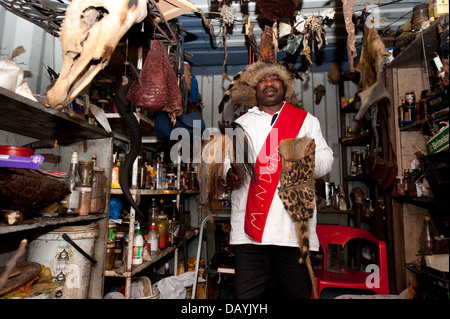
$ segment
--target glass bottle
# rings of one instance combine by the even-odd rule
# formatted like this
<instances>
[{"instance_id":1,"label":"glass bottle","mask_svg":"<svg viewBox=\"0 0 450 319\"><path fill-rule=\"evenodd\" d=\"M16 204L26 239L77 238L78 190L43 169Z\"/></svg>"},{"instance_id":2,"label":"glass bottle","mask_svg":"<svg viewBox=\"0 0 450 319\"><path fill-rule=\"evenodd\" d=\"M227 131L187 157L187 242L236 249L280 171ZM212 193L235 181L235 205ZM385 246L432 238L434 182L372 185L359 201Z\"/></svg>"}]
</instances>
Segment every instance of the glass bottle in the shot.
<instances>
[{"instance_id":1,"label":"glass bottle","mask_svg":"<svg viewBox=\"0 0 450 319\"><path fill-rule=\"evenodd\" d=\"M437 237L437 233L432 223L430 216L425 216L424 219L422 229L420 236L420 254L423 259L421 260L424 261L424 259L425 255L429 255L432 254L435 248L435 245Z\"/></svg>"},{"instance_id":2,"label":"glass bottle","mask_svg":"<svg viewBox=\"0 0 450 319\"><path fill-rule=\"evenodd\" d=\"M146 188L146 184L147 172L145 164L142 158L142 156L138 156L138 188L142 189Z\"/></svg>"},{"instance_id":3,"label":"glass bottle","mask_svg":"<svg viewBox=\"0 0 450 319\"><path fill-rule=\"evenodd\" d=\"M156 199L154 198L152 198L152 203L149 209L148 214L148 225L152 226L152 222L156 224L158 220L159 209L157 205L156 204Z\"/></svg>"},{"instance_id":4,"label":"glass bottle","mask_svg":"<svg viewBox=\"0 0 450 319\"><path fill-rule=\"evenodd\" d=\"M163 179L166 178L166 165L164 162L164 152L161 152L159 156L159 158L156 164L156 189L163 189Z\"/></svg>"},{"instance_id":5,"label":"glass bottle","mask_svg":"<svg viewBox=\"0 0 450 319\"><path fill-rule=\"evenodd\" d=\"M158 221L157 226L159 238L159 249L162 250L168 247L168 220L167 215L163 212L165 211L160 211L158 217Z\"/></svg>"},{"instance_id":6,"label":"glass bottle","mask_svg":"<svg viewBox=\"0 0 450 319\"><path fill-rule=\"evenodd\" d=\"M92 187L90 207L90 213L100 213L104 211L106 204L107 179L104 172L104 168L94 167L92 182Z\"/></svg>"},{"instance_id":7,"label":"glass bottle","mask_svg":"<svg viewBox=\"0 0 450 319\"><path fill-rule=\"evenodd\" d=\"M172 224L173 230L172 245L178 245L180 241L181 229L180 219L179 212L177 206L177 202L174 198L174 200L172 200Z\"/></svg>"},{"instance_id":8,"label":"glass bottle","mask_svg":"<svg viewBox=\"0 0 450 319\"><path fill-rule=\"evenodd\" d=\"M80 192L81 180L78 171L78 153L73 151L71 158L71 162L69 170L65 178L65 184L70 188L68 189L72 192L68 195L67 202L62 204L67 206L66 214L76 214L79 208L80 200Z\"/></svg>"},{"instance_id":9,"label":"glass bottle","mask_svg":"<svg viewBox=\"0 0 450 319\"><path fill-rule=\"evenodd\" d=\"M173 235L174 231L173 233L173 226L172 219L169 219L168 222L169 224L168 225L169 241L169 245L170 247L174 246Z\"/></svg>"}]
</instances>

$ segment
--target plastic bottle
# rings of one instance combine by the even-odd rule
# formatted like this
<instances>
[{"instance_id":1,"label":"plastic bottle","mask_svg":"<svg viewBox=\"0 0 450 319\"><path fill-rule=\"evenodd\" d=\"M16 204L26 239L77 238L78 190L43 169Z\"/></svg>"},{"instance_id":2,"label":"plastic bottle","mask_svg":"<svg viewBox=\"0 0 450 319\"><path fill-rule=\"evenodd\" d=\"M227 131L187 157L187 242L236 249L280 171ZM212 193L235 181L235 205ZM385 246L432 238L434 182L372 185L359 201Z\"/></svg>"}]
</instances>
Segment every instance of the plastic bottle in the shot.
<instances>
[{"instance_id":1,"label":"plastic bottle","mask_svg":"<svg viewBox=\"0 0 450 319\"><path fill-rule=\"evenodd\" d=\"M429 255L432 254L435 248L436 239L438 238L438 235L432 223L430 216L425 216L420 237L420 253L423 259L425 255Z\"/></svg>"},{"instance_id":2,"label":"plastic bottle","mask_svg":"<svg viewBox=\"0 0 450 319\"><path fill-rule=\"evenodd\" d=\"M78 169L78 153L73 151L71 158L71 162L69 170L65 178L65 182L68 186L71 192L63 201L63 207L67 207L66 214L76 214L79 208L80 202L80 190L81 180L79 176Z\"/></svg>"},{"instance_id":3,"label":"plastic bottle","mask_svg":"<svg viewBox=\"0 0 450 319\"><path fill-rule=\"evenodd\" d=\"M142 230L141 230L138 225L135 230L133 246L133 250L132 263L134 265L142 264L143 260L143 252L144 240L142 234Z\"/></svg>"},{"instance_id":4,"label":"plastic bottle","mask_svg":"<svg viewBox=\"0 0 450 319\"><path fill-rule=\"evenodd\" d=\"M159 244L158 232L157 231L156 224L154 223L151 224L150 230L148 234L147 242L150 244L150 248L151 256L154 256L158 254Z\"/></svg>"}]
</instances>

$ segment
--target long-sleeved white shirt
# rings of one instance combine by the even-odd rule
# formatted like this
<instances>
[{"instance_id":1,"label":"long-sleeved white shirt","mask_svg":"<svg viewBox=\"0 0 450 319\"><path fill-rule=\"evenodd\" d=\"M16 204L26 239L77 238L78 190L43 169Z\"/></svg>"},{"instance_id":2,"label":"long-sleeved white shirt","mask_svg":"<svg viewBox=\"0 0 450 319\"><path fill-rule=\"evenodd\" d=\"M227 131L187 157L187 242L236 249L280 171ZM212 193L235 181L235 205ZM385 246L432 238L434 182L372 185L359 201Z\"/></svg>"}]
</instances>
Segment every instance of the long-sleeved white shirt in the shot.
<instances>
[{"instance_id":1,"label":"long-sleeved white shirt","mask_svg":"<svg viewBox=\"0 0 450 319\"><path fill-rule=\"evenodd\" d=\"M267 218L265 228L263 234L261 243L254 241L245 234L244 227L247 198L250 181L248 177L239 188L233 189L232 194L231 230L230 239L230 244L234 245L239 244L253 244L274 245L298 247L298 240L295 230L295 226L285 209L281 200L278 195L278 189L276 190ZM315 140L316 147L315 154L315 177L321 177L327 174L331 171L333 160L333 154L331 149L323 137L318 119L309 113L308 113L300 130L297 137L309 137ZM257 155L262 147L272 127L271 122L273 116L258 109L257 105L235 121L241 125L247 134ZM319 251L319 241L316 233L317 213L316 208L313 217L309 220L310 232L310 251ZM226 161L224 169L224 175L228 171L230 164Z\"/></svg>"}]
</instances>

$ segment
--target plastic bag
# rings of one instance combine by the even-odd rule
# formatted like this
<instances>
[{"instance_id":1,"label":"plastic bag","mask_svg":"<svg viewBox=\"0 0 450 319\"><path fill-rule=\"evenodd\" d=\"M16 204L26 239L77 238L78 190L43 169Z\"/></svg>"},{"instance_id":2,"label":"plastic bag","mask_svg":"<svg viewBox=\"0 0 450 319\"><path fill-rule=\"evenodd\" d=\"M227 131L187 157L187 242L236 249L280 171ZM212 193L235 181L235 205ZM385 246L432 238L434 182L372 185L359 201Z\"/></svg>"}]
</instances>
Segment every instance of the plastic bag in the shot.
<instances>
[{"instance_id":1,"label":"plastic bag","mask_svg":"<svg viewBox=\"0 0 450 319\"><path fill-rule=\"evenodd\" d=\"M0 61L0 87L2 87L34 101L37 101L28 85L28 84L24 78L24 72L12 59L23 52L25 51L19 47L13 52L13 56L9 59Z\"/></svg>"}]
</instances>

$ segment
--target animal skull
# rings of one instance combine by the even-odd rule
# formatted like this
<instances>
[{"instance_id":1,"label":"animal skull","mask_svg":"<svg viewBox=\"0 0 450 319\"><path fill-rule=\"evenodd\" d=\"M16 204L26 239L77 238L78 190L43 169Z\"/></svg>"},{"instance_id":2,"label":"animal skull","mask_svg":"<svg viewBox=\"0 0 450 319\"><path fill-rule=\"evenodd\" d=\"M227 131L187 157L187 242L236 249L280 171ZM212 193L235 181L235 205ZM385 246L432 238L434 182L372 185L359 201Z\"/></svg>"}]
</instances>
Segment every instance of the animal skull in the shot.
<instances>
[{"instance_id":1,"label":"animal skull","mask_svg":"<svg viewBox=\"0 0 450 319\"><path fill-rule=\"evenodd\" d=\"M63 55L63 65L58 79L53 86L47 93L47 105L56 108L61 108L70 104L75 98L109 62L118 43L131 26L142 21L147 15L147 0L73 0L68 8L61 28L60 37Z\"/></svg>"}]
</instances>

